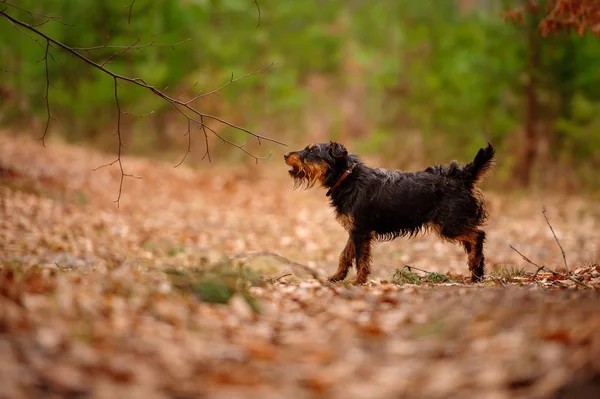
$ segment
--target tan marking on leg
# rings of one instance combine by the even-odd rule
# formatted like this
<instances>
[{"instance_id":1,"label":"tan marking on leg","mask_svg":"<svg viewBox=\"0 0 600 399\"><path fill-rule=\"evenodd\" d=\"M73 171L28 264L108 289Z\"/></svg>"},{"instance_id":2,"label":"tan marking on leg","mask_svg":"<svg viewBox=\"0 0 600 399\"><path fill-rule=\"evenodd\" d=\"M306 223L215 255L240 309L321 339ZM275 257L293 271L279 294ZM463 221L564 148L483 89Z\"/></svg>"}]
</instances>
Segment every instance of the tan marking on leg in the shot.
<instances>
[{"instance_id":1,"label":"tan marking on leg","mask_svg":"<svg viewBox=\"0 0 600 399\"><path fill-rule=\"evenodd\" d=\"M478 233L476 230L462 236L456 237L456 241L461 242L467 253L468 257L468 264L469 270L473 273L479 266L481 262L482 258L482 254L477 252L477 247Z\"/></svg>"},{"instance_id":2,"label":"tan marking on leg","mask_svg":"<svg viewBox=\"0 0 600 399\"><path fill-rule=\"evenodd\" d=\"M357 274L353 284L358 285L365 284L369 275L371 272L371 238L364 243L359 256L358 259Z\"/></svg>"},{"instance_id":3,"label":"tan marking on leg","mask_svg":"<svg viewBox=\"0 0 600 399\"><path fill-rule=\"evenodd\" d=\"M355 249L352 241L349 237L346 245L339 257L339 263L338 268L335 273L327 279L332 282L341 281L345 279L351 266L352 266L355 254Z\"/></svg>"},{"instance_id":4,"label":"tan marking on leg","mask_svg":"<svg viewBox=\"0 0 600 399\"><path fill-rule=\"evenodd\" d=\"M478 248L479 230L473 230L459 236L453 237L448 237L441 234L441 229L439 225L429 225L438 235L442 239L449 242L460 243L464 248L467 254L467 263L473 279L475 279L476 274L482 275L483 271L478 270L484 258L482 248L479 252Z\"/></svg>"}]
</instances>

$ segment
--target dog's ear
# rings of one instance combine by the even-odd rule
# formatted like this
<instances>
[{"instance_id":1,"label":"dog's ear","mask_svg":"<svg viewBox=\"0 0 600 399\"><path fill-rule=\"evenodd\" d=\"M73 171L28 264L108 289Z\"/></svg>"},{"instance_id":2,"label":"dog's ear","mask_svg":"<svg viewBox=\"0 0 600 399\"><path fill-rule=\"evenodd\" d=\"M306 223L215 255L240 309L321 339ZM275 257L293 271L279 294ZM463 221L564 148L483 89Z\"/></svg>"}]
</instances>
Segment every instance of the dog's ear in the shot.
<instances>
[{"instance_id":1,"label":"dog's ear","mask_svg":"<svg viewBox=\"0 0 600 399\"><path fill-rule=\"evenodd\" d=\"M337 159L345 158L348 154L347 150L346 149L343 145L336 142L331 141L330 143L329 150L329 155L334 158Z\"/></svg>"}]
</instances>

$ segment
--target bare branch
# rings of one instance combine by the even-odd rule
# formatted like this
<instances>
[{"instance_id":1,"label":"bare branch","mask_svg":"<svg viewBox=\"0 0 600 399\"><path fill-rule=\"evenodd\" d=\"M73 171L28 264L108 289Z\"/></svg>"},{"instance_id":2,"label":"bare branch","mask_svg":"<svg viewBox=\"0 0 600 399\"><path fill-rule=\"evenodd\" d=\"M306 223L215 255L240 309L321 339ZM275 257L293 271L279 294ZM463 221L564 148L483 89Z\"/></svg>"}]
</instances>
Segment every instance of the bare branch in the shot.
<instances>
[{"instance_id":1,"label":"bare branch","mask_svg":"<svg viewBox=\"0 0 600 399\"><path fill-rule=\"evenodd\" d=\"M137 0L132 0L132 3L128 6L125 8L129 8L128 15L128 24L130 24L132 11L134 5L136 1Z\"/></svg>"},{"instance_id":2,"label":"bare branch","mask_svg":"<svg viewBox=\"0 0 600 399\"><path fill-rule=\"evenodd\" d=\"M117 158L111 165L117 162L119 166L121 175L120 176L120 180L118 196L115 202L119 208L120 203L120 199L122 194L123 182L125 177L130 177L140 179L140 177L125 173L122 162L122 149L124 146L122 139L121 130L121 118L122 112L118 96L118 79L114 77L114 95L118 113L117 126L118 145Z\"/></svg>"},{"instance_id":3,"label":"bare branch","mask_svg":"<svg viewBox=\"0 0 600 399\"><path fill-rule=\"evenodd\" d=\"M185 96L188 93L197 86L198 82L197 80L191 87L186 90L181 94L177 97L175 98L178 100Z\"/></svg>"},{"instance_id":4,"label":"bare branch","mask_svg":"<svg viewBox=\"0 0 600 399\"><path fill-rule=\"evenodd\" d=\"M211 163L211 159L209 146L208 139L208 135L206 131L207 126L205 125L203 116L201 116L200 119L201 121L201 125L203 132L205 140L205 146L206 148L205 153L201 160L204 160L206 156L208 158L209 163Z\"/></svg>"},{"instance_id":5,"label":"bare branch","mask_svg":"<svg viewBox=\"0 0 600 399\"><path fill-rule=\"evenodd\" d=\"M205 125L202 126L204 126L210 130L211 130L211 132L225 143L234 147L235 147L248 155L253 158L254 158L256 163L261 159L269 159L272 154L270 152L268 156L257 156L253 154L244 148L247 143L242 143L244 144L239 145L225 138L218 133L212 129Z\"/></svg>"},{"instance_id":6,"label":"bare branch","mask_svg":"<svg viewBox=\"0 0 600 399\"><path fill-rule=\"evenodd\" d=\"M209 163L211 162L210 151L208 143L208 135L206 131L207 129L214 133L214 130L207 126L204 121L203 116L200 116L200 120L190 117L175 104L173 104L174 108L180 113L187 119L188 126L188 130L186 134L188 135L188 149L189 151L185 153L183 160L178 164L174 166L176 167L180 166L187 156L188 153L191 152L191 137L190 133L191 129L191 123L193 122L199 125L202 129L205 139L206 147L206 151L202 159L203 160L208 156Z\"/></svg>"},{"instance_id":7,"label":"bare branch","mask_svg":"<svg viewBox=\"0 0 600 399\"><path fill-rule=\"evenodd\" d=\"M522 254L519 250L511 245L509 245L510 249L511 249L520 255L521 255L521 258L528 263L529 263L538 268L543 269L544 267L545 266L541 266L534 262L526 256Z\"/></svg>"},{"instance_id":8,"label":"bare branch","mask_svg":"<svg viewBox=\"0 0 600 399\"><path fill-rule=\"evenodd\" d=\"M569 272L570 274L570 270L567 263L566 256L565 252L558 239L551 224L550 223L546 213L547 212L545 206L542 210L543 215L553 235L555 240L561 251L564 263L565 268L568 274Z\"/></svg>"},{"instance_id":9,"label":"bare branch","mask_svg":"<svg viewBox=\"0 0 600 399\"><path fill-rule=\"evenodd\" d=\"M201 98L214 94L222 90L231 84L254 75L260 74L277 64L275 62L271 62L270 64L260 69L241 76L234 79L232 74L230 79L226 83L219 87L209 92L203 94L199 94L191 99L185 102L186 104L190 104Z\"/></svg>"},{"instance_id":10,"label":"bare branch","mask_svg":"<svg viewBox=\"0 0 600 399\"><path fill-rule=\"evenodd\" d=\"M16 30L21 34L27 37L38 45L43 48L43 47L39 40L35 38L26 32L25 32L18 27L13 21L9 19L9 21L15 29ZM6 9L5 9L1 11L0 12L1 15L6 15L5 12Z\"/></svg>"},{"instance_id":11,"label":"bare branch","mask_svg":"<svg viewBox=\"0 0 600 399\"><path fill-rule=\"evenodd\" d=\"M255 133L248 129L230 122L219 117L201 112L192 106L192 102L207 95L214 94L234 82L249 76L260 73L274 65L273 63L266 67L235 79L231 78L226 84L221 87L187 101L181 99L182 95L175 98L149 84L143 78L133 78L115 73L106 68L106 64L115 57L128 51L157 44L143 45L138 45L140 39L130 46L108 46L108 42L96 48L74 48L64 44L39 30L34 26L26 23L8 14L5 9L0 11L0 15L9 21L16 29L25 34L40 45L39 40L22 31L19 27L23 28L46 40L46 54L51 56L48 48L53 45L73 55L94 68L99 70L113 78L115 87L115 99L118 110L118 122L117 135L119 140L118 155L115 161L107 165L103 165L95 170L118 163L121 171L121 178L118 197L115 201L118 206L121 196L124 177L135 177L125 173L121 161L121 153L124 146L120 132L121 114L125 113L121 110L118 98L118 81L130 83L145 88L177 109L188 120L189 132L191 136L191 122L196 123L200 126L205 137L206 152L203 158L207 157L211 161L208 143L208 131L226 143L239 149L256 160L268 158L254 155L244 148L245 144L239 145L228 140L207 125L204 119L209 119L229 127L243 132L256 139L260 146L262 140L286 146L286 144L278 140ZM122 50L113 54L101 64L95 62L78 51L88 51L98 48L118 48ZM188 137L188 151L191 151L191 138ZM46 137L49 120L42 138ZM133 0L129 8L130 13L135 1ZM194 118L189 115L196 115L200 120ZM47 109L49 114L49 103ZM49 85L49 78L46 83Z\"/></svg>"},{"instance_id":12,"label":"bare branch","mask_svg":"<svg viewBox=\"0 0 600 399\"><path fill-rule=\"evenodd\" d=\"M55 16L51 16L37 12L32 11L12 4L5 1L1 2L3 4L14 9L24 12L33 17L34 16L40 17L45 19L45 21L35 26L40 26L50 21L59 23L66 26L74 26L69 24L68 24L60 20L60 17Z\"/></svg>"},{"instance_id":13,"label":"bare branch","mask_svg":"<svg viewBox=\"0 0 600 399\"><path fill-rule=\"evenodd\" d=\"M535 263L528 258L511 245L510 244L510 248L519 254L524 260L533 265L537 267L537 270L533 276L536 277L539 272L543 270L556 276L558 276L564 279L567 279L573 282L577 285L581 286L585 288L593 288L588 285L578 280L572 276L560 273L548 268L543 265L539 265Z\"/></svg>"},{"instance_id":14,"label":"bare branch","mask_svg":"<svg viewBox=\"0 0 600 399\"><path fill-rule=\"evenodd\" d=\"M132 45L124 48L120 51L116 52L111 55L103 62L99 65L102 67L108 63L114 58L117 57L130 50L140 42L140 38L139 35L135 43Z\"/></svg>"},{"instance_id":15,"label":"bare branch","mask_svg":"<svg viewBox=\"0 0 600 399\"><path fill-rule=\"evenodd\" d=\"M45 138L48 132L50 124L51 118L49 99L49 91L50 83L48 63L48 58L50 45L50 41L46 41L46 46L44 58L42 59L45 63L46 90L44 99L46 106L47 114L47 118L43 134L39 139L45 148Z\"/></svg>"},{"instance_id":16,"label":"bare branch","mask_svg":"<svg viewBox=\"0 0 600 399\"><path fill-rule=\"evenodd\" d=\"M105 164L93 169L94 172L105 167L109 167L117 163L118 163L120 171L120 180L119 187L118 196L116 200L114 200L118 208L120 205L120 200L122 193L124 178L127 177L141 179L141 177L125 173L122 162L122 150L125 146L122 139L121 130L121 115L126 113L121 108L118 96L118 79L113 77L114 87L114 96L118 114L117 119L117 130L115 134L118 138L118 143L117 158L113 161L109 163Z\"/></svg>"},{"instance_id":17,"label":"bare branch","mask_svg":"<svg viewBox=\"0 0 600 399\"><path fill-rule=\"evenodd\" d=\"M25 28L33 32L39 36L49 41L87 63L95 68L116 79L131 83L147 89L156 95L162 98L169 103L180 105L194 114L217 121L234 129L239 130L259 139L286 146L286 144L278 140L260 135L242 127L224 120L216 116L203 113L193 108L185 102L176 99L150 85L141 78L132 78L117 74L109 70L62 43L45 34L34 27L17 19L0 10L0 14L12 22Z\"/></svg>"},{"instance_id":18,"label":"bare branch","mask_svg":"<svg viewBox=\"0 0 600 399\"><path fill-rule=\"evenodd\" d=\"M176 165L173 167L175 168L179 167L184 162L187 157L187 156L191 151L191 123L192 121L189 117L187 120L187 131L185 135L187 135L188 141L188 146L184 155L180 162Z\"/></svg>"},{"instance_id":19,"label":"bare branch","mask_svg":"<svg viewBox=\"0 0 600 399\"><path fill-rule=\"evenodd\" d=\"M109 163L105 164L104 164L93 169L92 170L93 172L97 171L106 167L109 167L115 164L118 160L117 159Z\"/></svg>"},{"instance_id":20,"label":"bare branch","mask_svg":"<svg viewBox=\"0 0 600 399\"><path fill-rule=\"evenodd\" d=\"M285 273L279 276L266 280L271 283L275 283L284 278L290 276L292 276L292 273Z\"/></svg>"},{"instance_id":21,"label":"bare branch","mask_svg":"<svg viewBox=\"0 0 600 399\"><path fill-rule=\"evenodd\" d=\"M258 0L254 0L254 2L258 12L258 17L257 28L260 27L261 19L261 10L258 3Z\"/></svg>"},{"instance_id":22,"label":"bare branch","mask_svg":"<svg viewBox=\"0 0 600 399\"><path fill-rule=\"evenodd\" d=\"M541 266L535 263L528 258L511 245L509 245L511 249L518 253L522 258L522 259L538 268L535 274L536 276L539 272L539 271L545 268L545 266Z\"/></svg>"},{"instance_id":23,"label":"bare branch","mask_svg":"<svg viewBox=\"0 0 600 399\"><path fill-rule=\"evenodd\" d=\"M124 114L129 115L141 118L143 118L147 116L153 115L154 113L154 111L151 111L147 113L142 114L130 112L124 111L121 112Z\"/></svg>"}]
</instances>

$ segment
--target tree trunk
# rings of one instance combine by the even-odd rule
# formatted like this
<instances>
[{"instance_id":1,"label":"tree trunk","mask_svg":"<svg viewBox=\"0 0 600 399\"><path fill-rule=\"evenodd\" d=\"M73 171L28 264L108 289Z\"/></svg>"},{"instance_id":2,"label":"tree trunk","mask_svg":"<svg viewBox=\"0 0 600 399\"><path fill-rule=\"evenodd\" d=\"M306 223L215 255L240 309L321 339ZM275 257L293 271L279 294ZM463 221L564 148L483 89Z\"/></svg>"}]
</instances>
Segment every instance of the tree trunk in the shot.
<instances>
[{"instance_id":1,"label":"tree trunk","mask_svg":"<svg viewBox=\"0 0 600 399\"><path fill-rule=\"evenodd\" d=\"M538 111L537 76L539 68L540 52L539 34L537 30L537 16L530 12L527 31L528 41L528 56L527 71L528 79L526 85L526 103L525 130L520 158L516 164L515 174L519 186L526 187L530 186L532 172L538 152L538 134L537 130L538 120Z\"/></svg>"}]
</instances>

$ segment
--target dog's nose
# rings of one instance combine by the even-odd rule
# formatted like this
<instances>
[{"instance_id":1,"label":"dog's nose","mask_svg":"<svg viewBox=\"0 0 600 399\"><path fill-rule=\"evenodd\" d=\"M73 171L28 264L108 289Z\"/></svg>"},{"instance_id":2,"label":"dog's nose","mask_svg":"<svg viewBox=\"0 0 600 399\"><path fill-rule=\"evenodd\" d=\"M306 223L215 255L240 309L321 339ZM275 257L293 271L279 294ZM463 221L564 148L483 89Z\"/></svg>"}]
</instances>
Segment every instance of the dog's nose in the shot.
<instances>
[{"instance_id":1,"label":"dog's nose","mask_svg":"<svg viewBox=\"0 0 600 399\"><path fill-rule=\"evenodd\" d=\"M285 153L287 154L284 154L284 159L287 159L288 158L290 154L289 153Z\"/></svg>"}]
</instances>

